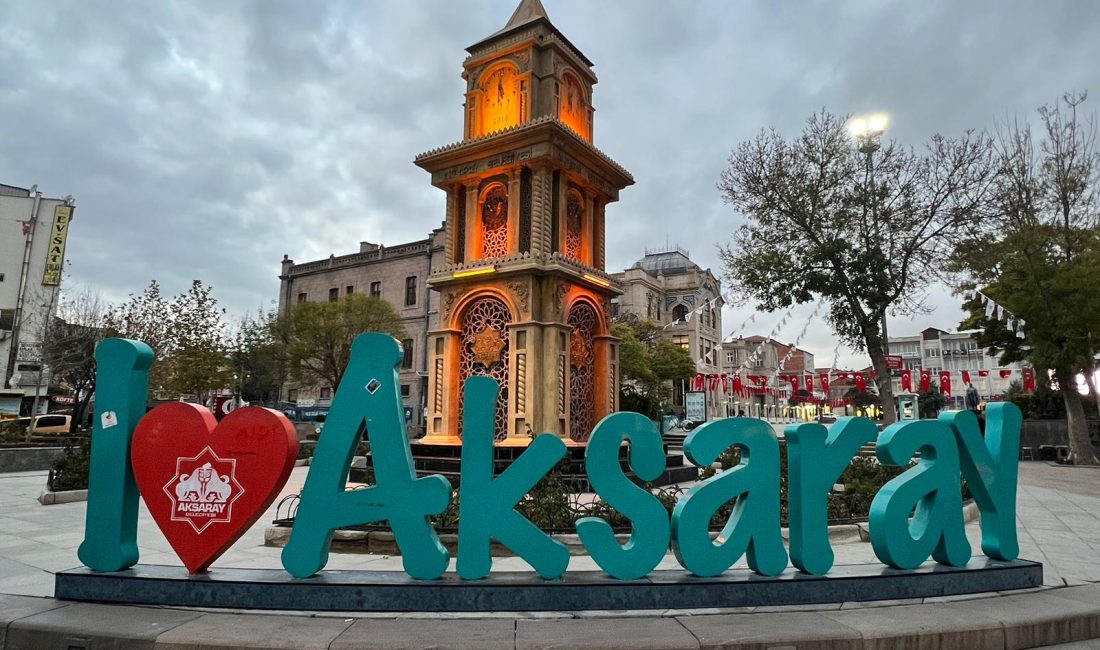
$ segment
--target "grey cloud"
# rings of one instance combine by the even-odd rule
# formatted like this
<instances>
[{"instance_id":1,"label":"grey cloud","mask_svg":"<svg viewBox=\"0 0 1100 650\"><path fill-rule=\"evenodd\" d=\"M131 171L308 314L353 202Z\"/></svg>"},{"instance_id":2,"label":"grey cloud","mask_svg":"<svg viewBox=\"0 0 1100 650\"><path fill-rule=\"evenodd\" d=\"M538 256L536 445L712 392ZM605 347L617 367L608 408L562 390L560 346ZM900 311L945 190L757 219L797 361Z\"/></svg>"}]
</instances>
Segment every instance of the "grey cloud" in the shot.
<instances>
[{"instance_id":1,"label":"grey cloud","mask_svg":"<svg viewBox=\"0 0 1100 650\"><path fill-rule=\"evenodd\" d=\"M36 3L25 0L0 4L0 57L6 71L0 85L0 183L39 184L50 194L73 194L79 202L69 252L75 279L118 300L156 276L173 293L200 276L235 313L252 309L276 297L278 264L284 252L300 261L353 251L359 239L395 243L422 237L443 219L443 197L411 161L417 153L461 139L463 48L503 26L518 0L390 2L113 3L110 8L81 2ZM667 238L690 249L697 262L721 274L715 250L741 220L718 197L715 184L732 145L771 125L793 137L809 114L823 106L836 113L884 110L893 116L889 135L916 146L937 130L949 134L987 126L1007 114L1027 114L1071 88L1100 90L1100 5L1068 2L697 2L544 0L555 24L596 63L596 144L634 173L637 181L609 211L608 267L621 269ZM939 288L929 301L938 311L916 322L893 318L890 331L905 334L926 323L951 328L958 321L957 299ZM822 328L811 328L804 343L824 366L832 360L832 336ZM778 338L792 340L812 308L803 307ZM727 328L744 321L747 309L726 309ZM758 317L754 332L768 333L779 314ZM863 365L845 350L844 364Z\"/></svg>"}]
</instances>

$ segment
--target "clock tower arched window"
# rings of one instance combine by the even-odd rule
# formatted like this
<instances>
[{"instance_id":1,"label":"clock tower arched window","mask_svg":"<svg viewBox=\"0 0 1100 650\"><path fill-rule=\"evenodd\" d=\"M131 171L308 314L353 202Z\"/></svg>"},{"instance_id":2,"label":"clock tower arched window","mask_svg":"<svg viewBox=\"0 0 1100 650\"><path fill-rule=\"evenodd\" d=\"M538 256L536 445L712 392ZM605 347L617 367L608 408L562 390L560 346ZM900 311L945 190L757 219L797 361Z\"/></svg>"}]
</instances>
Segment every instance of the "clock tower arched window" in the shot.
<instances>
[{"instance_id":1,"label":"clock tower arched window","mask_svg":"<svg viewBox=\"0 0 1100 650\"><path fill-rule=\"evenodd\" d=\"M481 202L480 216L481 220L482 258L501 257L508 254L508 198L506 189L500 184L494 184L485 192Z\"/></svg>"}]
</instances>

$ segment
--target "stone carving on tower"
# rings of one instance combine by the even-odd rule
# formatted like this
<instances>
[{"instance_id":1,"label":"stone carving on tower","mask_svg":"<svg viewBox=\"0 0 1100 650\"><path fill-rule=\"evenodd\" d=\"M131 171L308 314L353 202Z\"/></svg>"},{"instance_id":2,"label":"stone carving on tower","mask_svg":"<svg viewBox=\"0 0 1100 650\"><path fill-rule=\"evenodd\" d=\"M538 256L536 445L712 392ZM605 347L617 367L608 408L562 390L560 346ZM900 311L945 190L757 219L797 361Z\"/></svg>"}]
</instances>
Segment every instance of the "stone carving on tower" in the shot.
<instances>
[{"instance_id":1,"label":"stone carving on tower","mask_svg":"<svg viewBox=\"0 0 1100 650\"><path fill-rule=\"evenodd\" d=\"M467 81L463 141L420 154L414 162L431 174L433 185L446 193L446 263L433 272L428 283L443 294L440 328L429 333L428 434L423 443L460 444L462 435L462 387L469 376L490 376L501 383L496 409L496 440L500 445L527 445L531 434L551 431L571 444L584 444L595 423L618 408L618 352L604 305L621 292L605 271L605 209L633 179L627 171L593 146L592 90L597 81L591 62L552 24L539 0L522 0L504 28L468 48L462 77Z\"/></svg>"}]
</instances>

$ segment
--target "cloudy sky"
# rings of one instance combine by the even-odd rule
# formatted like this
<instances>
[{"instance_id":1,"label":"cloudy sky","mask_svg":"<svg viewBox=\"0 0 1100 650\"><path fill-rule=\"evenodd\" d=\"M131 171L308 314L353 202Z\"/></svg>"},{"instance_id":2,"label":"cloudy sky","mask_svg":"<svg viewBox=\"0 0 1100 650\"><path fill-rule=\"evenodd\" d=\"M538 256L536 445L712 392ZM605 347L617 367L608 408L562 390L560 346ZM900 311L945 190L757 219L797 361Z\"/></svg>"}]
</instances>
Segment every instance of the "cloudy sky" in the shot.
<instances>
[{"instance_id":1,"label":"cloudy sky","mask_svg":"<svg viewBox=\"0 0 1100 650\"><path fill-rule=\"evenodd\" d=\"M156 278L168 293L181 292L194 277L214 285L216 294L235 314L269 305L277 296L279 262L285 252L298 262L354 252L360 239L391 244L423 238L444 216L443 196L411 161L417 153L461 139L464 48L503 26L519 0L361 0L345 2L109 2L7 0L0 6L0 182L25 187L35 183L49 196L74 195L78 204L70 236L71 284L95 289L117 301ZM1051 0L1040 2L930 0L895 2L830 1L543 0L554 24L597 65L595 143L633 173L636 181L608 211L608 270L624 269L650 248L676 242L719 275L715 243L726 241L740 218L722 203L715 186L731 147L769 125L793 136L810 113L823 107L840 114L885 111L891 116L889 136L917 147L934 132L954 135L1014 115L1027 116L1068 89L1090 89L1092 111L1100 106L1100 3ZM960 319L956 299L945 293L929 300L938 310L917 320L892 318L891 334L913 333L930 324L952 330ZM804 344L827 366L834 346L826 328L812 326ZM778 336L792 341L810 313L807 307ZM779 315L760 315L753 333L768 334ZM749 311L727 309L726 331L742 322ZM844 350L842 364L864 363Z\"/></svg>"}]
</instances>

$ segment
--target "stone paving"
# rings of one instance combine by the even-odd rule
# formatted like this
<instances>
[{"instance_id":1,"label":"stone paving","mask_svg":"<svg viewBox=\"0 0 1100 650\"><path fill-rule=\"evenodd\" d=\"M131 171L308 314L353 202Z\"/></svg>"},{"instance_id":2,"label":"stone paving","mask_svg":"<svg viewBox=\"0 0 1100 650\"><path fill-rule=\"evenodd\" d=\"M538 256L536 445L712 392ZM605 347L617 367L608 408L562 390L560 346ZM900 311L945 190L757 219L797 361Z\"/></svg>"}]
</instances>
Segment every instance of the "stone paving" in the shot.
<instances>
[{"instance_id":1,"label":"stone paving","mask_svg":"<svg viewBox=\"0 0 1100 650\"><path fill-rule=\"evenodd\" d=\"M226 611L156 610L22 598L5 595L52 597L53 572L77 566L76 549L83 537L85 503L40 506L37 499L45 484L45 472L0 474L0 603L0 626L23 609L42 625L62 625L74 635L83 619L90 626L107 612L161 612L172 619L168 631L159 613L156 625L156 647L197 647L191 622L200 617L212 637L248 634L257 647L300 647L282 642L305 638L285 630L314 630L316 640L331 639L333 647L420 647L433 645L435 622L452 631L470 628L450 641L458 647L554 647L596 647L582 640L588 629L605 640L604 647L708 647L726 644L765 648L785 637L790 647L894 647L868 643L878 629L884 637L907 628L920 638L961 628L951 639L911 647L1025 647L1064 640L1100 637L1100 585L1082 586L1100 582L1100 469L1056 466L1041 462L1021 463L1017 507L1022 558L1044 563L1045 587L1079 587L989 598L990 594L868 603L839 603L821 606L679 611L447 614L424 612L404 615L357 613L306 613L313 618L290 621L277 617L242 617ZM281 549L263 546L264 529L275 516L274 507L216 565L250 568L278 568ZM138 524L142 563L182 566L143 506ZM380 555L332 554L328 569L400 569L400 559ZM1078 627L1059 622L1061 635L1007 629L1012 621L1031 616L1053 620L1060 616L1078 616ZM836 545L837 564L876 563L869 543ZM493 570L512 571L529 569L519 558L496 558ZM297 468L285 489L286 494L297 492L309 468ZM33 634L13 646L17 624L11 624L7 647L37 647ZM596 569L588 557L572 557L569 570ZM980 554L978 525L966 526L976 554ZM809 638L831 637L836 643L804 645ZM1083 641L1068 648L1100 647L1096 641ZM670 555L659 568L679 568ZM400 626L403 619L417 619L414 625Z\"/></svg>"}]
</instances>

